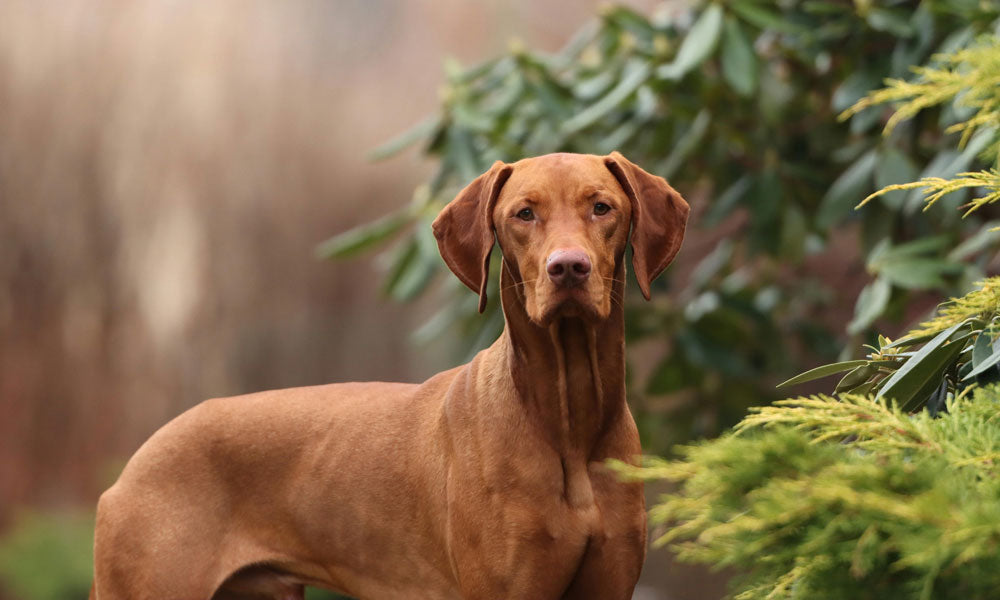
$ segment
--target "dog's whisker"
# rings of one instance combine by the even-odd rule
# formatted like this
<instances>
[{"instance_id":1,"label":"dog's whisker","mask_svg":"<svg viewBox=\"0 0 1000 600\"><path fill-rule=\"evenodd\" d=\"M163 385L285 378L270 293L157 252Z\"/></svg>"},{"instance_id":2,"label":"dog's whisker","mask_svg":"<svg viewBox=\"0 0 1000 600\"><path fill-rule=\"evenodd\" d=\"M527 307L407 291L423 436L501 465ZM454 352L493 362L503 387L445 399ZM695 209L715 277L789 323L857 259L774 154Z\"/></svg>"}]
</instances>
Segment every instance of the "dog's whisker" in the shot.
<instances>
[{"instance_id":1,"label":"dog's whisker","mask_svg":"<svg viewBox=\"0 0 1000 600\"><path fill-rule=\"evenodd\" d=\"M609 298L612 303L616 305L620 308L624 309L624 303L623 299L617 298L614 294L610 294Z\"/></svg>"},{"instance_id":2,"label":"dog's whisker","mask_svg":"<svg viewBox=\"0 0 1000 600\"><path fill-rule=\"evenodd\" d=\"M514 282L514 283L507 286L504 286L500 288L501 292L516 288L524 285L524 282Z\"/></svg>"}]
</instances>

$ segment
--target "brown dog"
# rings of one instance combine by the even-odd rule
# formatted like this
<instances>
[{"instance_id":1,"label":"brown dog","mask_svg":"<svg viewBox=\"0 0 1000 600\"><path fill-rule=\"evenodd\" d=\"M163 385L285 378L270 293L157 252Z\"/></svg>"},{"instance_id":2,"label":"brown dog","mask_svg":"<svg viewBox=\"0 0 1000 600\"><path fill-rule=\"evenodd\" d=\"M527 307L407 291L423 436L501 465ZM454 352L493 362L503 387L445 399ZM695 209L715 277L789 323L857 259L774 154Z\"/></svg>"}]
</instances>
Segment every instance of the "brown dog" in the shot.
<instances>
[{"instance_id":1,"label":"brown dog","mask_svg":"<svg viewBox=\"0 0 1000 600\"><path fill-rule=\"evenodd\" d=\"M681 245L688 212L687 203L666 183L615 153L609 156L554 154L507 164L499 162L463 190L432 224L446 264L485 301L490 251L496 238L503 252L501 297L507 325L502 336L468 364L439 374L421 384L351 383L285 390L207 401L176 418L150 438L129 462L117 483L100 498L96 531L94 599L105 600L241 598L301 598L306 583L369 599L629 599L644 560L646 532L642 485L621 482L602 465L607 458L631 460L640 453L637 430L625 401L623 315L624 257L630 231L635 275L647 300L650 282L669 264Z\"/></svg>"}]
</instances>

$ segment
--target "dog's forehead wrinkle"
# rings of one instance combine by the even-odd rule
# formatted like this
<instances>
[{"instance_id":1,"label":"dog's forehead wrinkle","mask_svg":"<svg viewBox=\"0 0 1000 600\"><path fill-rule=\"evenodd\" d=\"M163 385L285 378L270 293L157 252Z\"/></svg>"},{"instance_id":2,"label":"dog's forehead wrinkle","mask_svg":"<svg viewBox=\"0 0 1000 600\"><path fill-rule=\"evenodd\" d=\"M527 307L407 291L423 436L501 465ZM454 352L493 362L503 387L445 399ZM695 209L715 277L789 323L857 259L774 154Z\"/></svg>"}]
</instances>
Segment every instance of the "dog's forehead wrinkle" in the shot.
<instances>
[{"instance_id":1,"label":"dog's forehead wrinkle","mask_svg":"<svg viewBox=\"0 0 1000 600\"><path fill-rule=\"evenodd\" d=\"M607 172L607 180L600 173L573 171L562 173L543 169L537 173L525 172L519 177L511 176L501 193L500 202L517 202L533 204L544 204L558 201L574 203L594 201L598 199L616 197L624 194L616 188L616 182L611 178L611 174Z\"/></svg>"}]
</instances>

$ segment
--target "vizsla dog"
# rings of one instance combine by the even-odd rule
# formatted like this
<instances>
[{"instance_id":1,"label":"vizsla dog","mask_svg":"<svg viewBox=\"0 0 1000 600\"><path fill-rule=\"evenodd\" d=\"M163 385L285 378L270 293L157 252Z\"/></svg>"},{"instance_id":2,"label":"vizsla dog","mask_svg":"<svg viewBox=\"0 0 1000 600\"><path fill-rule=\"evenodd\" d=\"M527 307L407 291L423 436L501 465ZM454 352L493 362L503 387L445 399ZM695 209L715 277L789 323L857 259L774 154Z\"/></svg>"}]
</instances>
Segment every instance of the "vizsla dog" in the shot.
<instances>
[{"instance_id":1,"label":"vizsla dog","mask_svg":"<svg viewBox=\"0 0 1000 600\"><path fill-rule=\"evenodd\" d=\"M631 242L634 273L647 300L650 283L671 262L682 242L689 206L664 179L648 174L616 152L608 156L555 154L495 165L461 191L432 224L443 258L454 273L480 296L480 310L484 309L491 249L498 241L503 256L500 293L507 327L497 341L467 364L441 373L421 384L348 383L268 392L206 401L167 424L137 451L118 480L100 499L96 527L96 576L91 598L102 600L199 600L211 598L302 598L304 585L323 587L366 599L466 599L471 600L630 599L645 556L646 530L642 484L621 482L603 465L606 458L632 460L641 452L636 427L625 401L623 316L626 245Z\"/></svg>"}]
</instances>

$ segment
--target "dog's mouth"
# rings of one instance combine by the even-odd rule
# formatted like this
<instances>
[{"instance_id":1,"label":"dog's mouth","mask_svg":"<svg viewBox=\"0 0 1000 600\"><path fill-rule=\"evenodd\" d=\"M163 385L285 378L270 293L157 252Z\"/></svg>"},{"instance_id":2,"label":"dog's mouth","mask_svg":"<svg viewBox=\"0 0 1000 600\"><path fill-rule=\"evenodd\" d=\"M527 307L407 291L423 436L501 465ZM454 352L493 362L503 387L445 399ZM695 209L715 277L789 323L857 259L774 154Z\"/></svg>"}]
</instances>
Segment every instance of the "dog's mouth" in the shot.
<instances>
[{"instance_id":1,"label":"dog's mouth","mask_svg":"<svg viewBox=\"0 0 1000 600\"><path fill-rule=\"evenodd\" d=\"M599 320L607 317L601 306L600 295L596 293L587 285L568 287L559 287L546 291L545 299L540 305L541 311L538 320L539 324L547 325L557 318L571 317L582 318L588 320Z\"/></svg>"}]
</instances>

